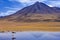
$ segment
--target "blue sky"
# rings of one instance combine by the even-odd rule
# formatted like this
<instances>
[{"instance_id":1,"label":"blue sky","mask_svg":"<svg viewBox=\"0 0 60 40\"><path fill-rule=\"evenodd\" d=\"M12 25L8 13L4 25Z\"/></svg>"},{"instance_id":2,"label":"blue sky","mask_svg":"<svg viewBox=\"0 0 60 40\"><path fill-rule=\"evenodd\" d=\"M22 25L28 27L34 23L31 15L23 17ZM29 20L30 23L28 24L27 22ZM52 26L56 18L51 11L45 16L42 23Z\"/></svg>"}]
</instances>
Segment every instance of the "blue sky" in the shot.
<instances>
[{"instance_id":1,"label":"blue sky","mask_svg":"<svg viewBox=\"0 0 60 40\"><path fill-rule=\"evenodd\" d=\"M31 5L37 1L42 2L43 2L48 5L52 7L55 6L56 7L60 7L60 0L0 0L0 16L3 16L12 14L21 9L24 7Z\"/></svg>"}]
</instances>

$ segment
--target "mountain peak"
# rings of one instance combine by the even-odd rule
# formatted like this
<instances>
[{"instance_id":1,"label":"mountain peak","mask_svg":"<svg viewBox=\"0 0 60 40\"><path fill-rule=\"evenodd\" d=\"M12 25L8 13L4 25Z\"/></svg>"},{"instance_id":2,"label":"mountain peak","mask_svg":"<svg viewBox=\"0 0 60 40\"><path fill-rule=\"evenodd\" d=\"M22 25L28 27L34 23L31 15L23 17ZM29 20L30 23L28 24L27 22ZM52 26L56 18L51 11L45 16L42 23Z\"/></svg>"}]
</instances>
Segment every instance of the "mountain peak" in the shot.
<instances>
[{"instance_id":1,"label":"mountain peak","mask_svg":"<svg viewBox=\"0 0 60 40\"><path fill-rule=\"evenodd\" d=\"M52 9L47 5L42 2L37 2L39 1L35 2L35 4L29 6L22 9L23 10L18 10L20 11L16 13L21 14L23 13L25 15L33 13L39 13L37 14L43 13L41 14L50 13L54 12L50 10L54 10ZM29 11L26 11L27 10Z\"/></svg>"},{"instance_id":2,"label":"mountain peak","mask_svg":"<svg viewBox=\"0 0 60 40\"><path fill-rule=\"evenodd\" d=\"M45 7L49 7L49 6L42 2L38 2L38 1L33 5L35 6L39 6L40 8L43 7L44 8Z\"/></svg>"},{"instance_id":3,"label":"mountain peak","mask_svg":"<svg viewBox=\"0 0 60 40\"><path fill-rule=\"evenodd\" d=\"M42 2L37 2L39 1L35 2L35 4L46 5Z\"/></svg>"}]
</instances>

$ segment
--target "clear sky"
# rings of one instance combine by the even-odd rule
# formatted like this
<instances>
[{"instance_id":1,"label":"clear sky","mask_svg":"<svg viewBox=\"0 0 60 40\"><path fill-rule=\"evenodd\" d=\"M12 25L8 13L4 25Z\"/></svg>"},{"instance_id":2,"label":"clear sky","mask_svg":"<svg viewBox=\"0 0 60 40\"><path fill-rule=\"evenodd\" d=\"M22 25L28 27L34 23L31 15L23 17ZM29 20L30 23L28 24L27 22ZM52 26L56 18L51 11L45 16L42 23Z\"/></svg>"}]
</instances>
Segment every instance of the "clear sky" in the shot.
<instances>
[{"instance_id":1,"label":"clear sky","mask_svg":"<svg viewBox=\"0 0 60 40\"><path fill-rule=\"evenodd\" d=\"M26 6L28 6L36 2L37 1L42 2L52 7L60 7L60 0L0 0L0 16L3 16L11 14L17 11Z\"/></svg>"}]
</instances>

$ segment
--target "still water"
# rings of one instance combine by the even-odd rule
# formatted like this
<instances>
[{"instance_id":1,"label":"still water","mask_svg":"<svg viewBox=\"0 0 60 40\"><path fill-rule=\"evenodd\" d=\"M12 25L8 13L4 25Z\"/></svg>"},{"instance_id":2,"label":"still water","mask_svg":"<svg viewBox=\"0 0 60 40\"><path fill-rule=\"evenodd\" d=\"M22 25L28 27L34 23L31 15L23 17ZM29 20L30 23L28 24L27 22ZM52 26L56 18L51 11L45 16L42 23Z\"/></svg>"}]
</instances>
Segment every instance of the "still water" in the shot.
<instances>
[{"instance_id":1,"label":"still water","mask_svg":"<svg viewBox=\"0 0 60 40\"><path fill-rule=\"evenodd\" d=\"M60 40L60 32L17 32L13 34L14 33L10 32L3 32L5 33L0 33L0 40L12 40L13 36L14 34L14 37L17 38L13 40Z\"/></svg>"}]
</instances>

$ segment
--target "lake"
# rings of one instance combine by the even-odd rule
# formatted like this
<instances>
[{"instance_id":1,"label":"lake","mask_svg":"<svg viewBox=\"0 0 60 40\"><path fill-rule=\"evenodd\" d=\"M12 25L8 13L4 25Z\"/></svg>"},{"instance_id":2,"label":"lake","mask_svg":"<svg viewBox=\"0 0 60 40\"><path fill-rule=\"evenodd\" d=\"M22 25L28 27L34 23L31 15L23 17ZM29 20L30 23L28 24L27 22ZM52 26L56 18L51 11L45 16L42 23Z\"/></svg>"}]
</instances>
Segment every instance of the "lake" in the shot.
<instances>
[{"instance_id":1,"label":"lake","mask_svg":"<svg viewBox=\"0 0 60 40\"><path fill-rule=\"evenodd\" d=\"M13 36L15 39L13 40L60 40L60 32L47 32L35 31L34 32L30 31L31 32L26 31L24 32L15 32L17 33L8 32L0 33L0 40L12 40Z\"/></svg>"}]
</instances>

